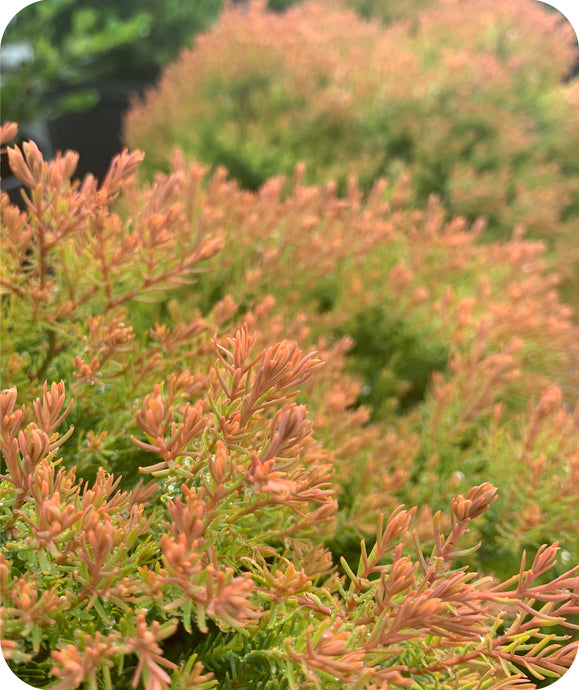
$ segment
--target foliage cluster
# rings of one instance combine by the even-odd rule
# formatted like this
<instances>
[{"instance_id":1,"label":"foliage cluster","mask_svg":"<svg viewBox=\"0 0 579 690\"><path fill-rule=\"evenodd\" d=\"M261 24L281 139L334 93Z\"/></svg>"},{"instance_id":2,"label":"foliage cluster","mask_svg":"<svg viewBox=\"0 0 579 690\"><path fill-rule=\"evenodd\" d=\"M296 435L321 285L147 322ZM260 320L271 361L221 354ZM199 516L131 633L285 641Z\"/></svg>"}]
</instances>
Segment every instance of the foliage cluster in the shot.
<instances>
[{"instance_id":1,"label":"foliage cluster","mask_svg":"<svg viewBox=\"0 0 579 690\"><path fill-rule=\"evenodd\" d=\"M85 109L94 104L98 94L86 84L95 80L140 81L152 82L161 67L176 57L179 48L190 44L197 32L210 28L217 18L222 7L222 0L198 0L186 3L175 0L100 0L97 7L92 0L42 0L26 7L14 17L4 33L2 50L7 52L22 43L29 48L31 54L13 68L5 58L2 83L3 119L16 119L23 121L43 113L56 113Z\"/></svg>"},{"instance_id":2,"label":"foliage cluster","mask_svg":"<svg viewBox=\"0 0 579 690\"><path fill-rule=\"evenodd\" d=\"M120 155L99 187L93 178L71 183L77 158L69 152L46 164L33 143L7 150L13 171L27 188L23 212L2 196L2 469L2 625L3 651L20 677L40 687L146 688L345 687L533 688L538 680L563 674L578 648L563 635L579 611L579 554L579 519L574 493L579 471L579 407L571 413L560 386L572 365L577 332L541 259L545 246L515 234L509 242L476 245L477 230L460 218L450 218L435 197L422 211L413 206L410 179L403 177L390 189L378 181L366 200L353 181L342 198L333 184L309 188L298 166L290 193L283 178L273 178L257 193L242 190L225 175L175 155L171 172L143 185L134 179L142 154ZM386 353L379 371L372 371L364 347ZM361 338L368 321L383 323L373 340ZM358 405L364 394L373 410ZM3 127L6 141L16 127Z\"/></svg>"}]
</instances>

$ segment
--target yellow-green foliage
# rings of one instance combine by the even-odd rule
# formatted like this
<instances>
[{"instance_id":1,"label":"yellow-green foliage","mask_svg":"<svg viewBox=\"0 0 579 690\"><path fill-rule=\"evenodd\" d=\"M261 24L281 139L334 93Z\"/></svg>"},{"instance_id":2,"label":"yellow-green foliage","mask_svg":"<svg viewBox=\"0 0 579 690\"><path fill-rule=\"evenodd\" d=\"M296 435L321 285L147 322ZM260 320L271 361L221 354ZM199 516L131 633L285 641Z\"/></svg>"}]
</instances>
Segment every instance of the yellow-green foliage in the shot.
<instances>
[{"instance_id":1,"label":"yellow-green foliage","mask_svg":"<svg viewBox=\"0 0 579 690\"><path fill-rule=\"evenodd\" d=\"M38 687L166 690L176 688L421 687L492 689L535 686L538 679L559 677L570 665L578 646L562 635L578 611L577 573L579 518L574 492L578 478L579 408L573 417L557 384L573 364L574 328L542 263L543 244L514 237L509 243L478 246L463 219L449 219L435 198L424 211L410 208L404 183L388 191L379 183L365 202L353 184L344 200L330 186L307 188L298 169L292 191L282 199L283 179L272 180L257 194L241 190L220 172L209 178L200 165L175 158L173 173L145 186L134 181L141 154L121 154L100 186L92 179L71 183L77 157L71 152L46 164L33 143L8 152L13 171L27 188L23 213L2 197L2 353L0 520L5 541L0 562L3 652L18 675ZM391 398L374 415L357 404L364 382L346 373L352 332L369 314L391 339L391 356L376 375ZM404 363L408 342L417 344L413 356L428 370L429 344L438 343L449 357L409 402ZM365 377L363 351L350 360ZM16 129L6 125L1 133L8 141Z\"/></svg>"}]
</instances>

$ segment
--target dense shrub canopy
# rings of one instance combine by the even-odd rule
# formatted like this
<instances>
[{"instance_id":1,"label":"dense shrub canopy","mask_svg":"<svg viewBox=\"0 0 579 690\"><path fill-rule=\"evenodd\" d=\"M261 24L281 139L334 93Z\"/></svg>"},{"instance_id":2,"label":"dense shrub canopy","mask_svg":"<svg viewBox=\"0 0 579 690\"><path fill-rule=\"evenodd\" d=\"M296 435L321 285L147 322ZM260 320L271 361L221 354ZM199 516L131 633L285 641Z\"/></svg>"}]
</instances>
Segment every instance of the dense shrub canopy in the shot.
<instances>
[{"instance_id":1,"label":"dense shrub canopy","mask_svg":"<svg viewBox=\"0 0 579 690\"><path fill-rule=\"evenodd\" d=\"M19 676L37 685L67 690L85 682L109 688L250 687L412 687L424 682L443 688L535 687L536 680L565 673L577 649L563 634L576 613L579 518L575 496L579 467L579 405L573 414L559 385L575 362L577 331L543 264L544 245L515 235L508 243L475 243L484 225L450 217L434 197L424 209L411 207L410 179L387 190L379 181L365 200L353 182L342 199L333 185L307 187L299 167L289 191L283 178L273 178L257 193L242 190L225 175L175 155L170 176L159 174L150 185L134 181L141 153L118 156L99 188L93 178L71 183L77 157L70 152L47 164L34 144L8 150L13 170L27 189L22 213L2 195L2 289L1 516L7 539L1 560L3 649ZM358 405L364 394L374 411ZM8 140L16 128L2 128Z\"/></svg>"},{"instance_id":2,"label":"dense shrub canopy","mask_svg":"<svg viewBox=\"0 0 579 690\"><path fill-rule=\"evenodd\" d=\"M579 193L579 132L575 107L577 83L562 83L577 56L573 29L532 0L511 0L507 2L450 0L428 3L409 20L383 25L362 20L333 0L301 4L280 15L267 12L263 3L250 3L248 8L231 8L223 14L218 26L167 68L159 84L128 116L124 135L129 145L145 150L147 170L168 169L172 150L179 146L187 156L225 167L245 188L256 189L274 174L292 175L297 162L305 161L307 182L336 180L340 194L345 192L348 176L355 175L366 192L379 175L396 179L405 171L410 172L412 198L424 204L433 191L442 196L449 210L474 219L480 215L488 219L491 236L508 237L516 224L522 223L533 234L551 241L561 232L578 229Z\"/></svg>"},{"instance_id":3,"label":"dense shrub canopy","mask_svg":"<svg viewBox=\"0 0 579 690\"><path fill-rule=\"evenodd\" d=\"M269 13L263 3L227 7L214 30L185 51L126 120L126 141L145 150L118 155L100 186L92 176L72 182L78 155L68 151L47 163L31 141L4 151L24 190L21 211L2 194L0 429L1 618L3 652L17 675L37 687L166 690L205 688L439 688L443 690L531 689L566 672L578 648L573 636L579 616L579 479L578 326L559 291L563 280L572 286L579 210L579 85L563 81L574 58L569 28L529 0L412 0L399 16L388 2L378 21L363 21L351 8L375 17L373 0L323 0ZM16 125L3 125L0 140L14 139ZM280 10L295 3L271 0L268 6Z\"/></svg>"}]
</instances>

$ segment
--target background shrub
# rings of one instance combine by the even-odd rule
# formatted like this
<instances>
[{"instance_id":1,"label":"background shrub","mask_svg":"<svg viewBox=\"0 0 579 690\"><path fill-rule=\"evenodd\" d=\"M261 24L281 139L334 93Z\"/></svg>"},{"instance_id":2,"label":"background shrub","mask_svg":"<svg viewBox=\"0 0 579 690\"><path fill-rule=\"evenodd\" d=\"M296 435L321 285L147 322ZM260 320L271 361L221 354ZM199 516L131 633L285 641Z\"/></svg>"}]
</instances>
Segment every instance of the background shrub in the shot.
<instances>
[{"instance_id":1,"label":"background shrub","mask_svg":"<svg viewBox=\"0 0 579 690\"><path fill-rule=\"evenodd\" d=\"M230 8L222 15L219 25L165 70L159 83L127 116L124 136L129 145L146 151L145 170L169 169L170 154L177 146L189 157L225 167L242 186L256 191L270 176L281 173L290 178L298 161L306 162L306 182L337 181L339 195L346 194L348 176L355 176L365 194L380 175L394 181L410 179L408 204L423 206L432 192L441 197L448 211L471 220L484 216L489 228L483 239L507 239L516 227L523 227L528 236L548 242L552 266L561 276L560 292L576 309L579 280L578 228L579 190L577 104L578 80L567 81L578 52L572 28L537 2L514 0L498 5L486 0L469 3L467 13L459 0L429 3L388 26L363 20L333 0L300 4L279 15L267 12L262 3L250 3L249 9Z\"/></svg>"},{"instance_id":2,"label":"background shrub","mask_svg":"<svg viewBox=\"0 0 579 690\"><path fill-rule=\"evenodd\" d=\"M176 57L179 48L190 44L198 31L209 29L216 20L222 6L221 0L199 0L193 3L182 3L171 0L133 0L129 2L104 0L96 11L93 3L86 0L46 0L25 7L15 16L3 35L3 47L6 57L2 83L3 119L23 121L42 115L89 109L98 97L95 87L99 79L126 83L153 82L162 66ZM16 65L9 66L8 51L23 47L31 53Z\"/></svg>"},{"instance_id":3,"label":"background shrub","mask_svg":"<svg viewBox=\"0 0 579 690\"><path fill-rule=\"evenodd\" d=\"M481 215L488 219L490 237L508 237L515 225L522 222L532 235L552 240L560 233L576 229L578 201L577 130L572 108L576 85L562 83L576 56L572 28L534 2L514 0L499 5L482 0L469 4L468 11L456 0L417 10L411 22L401 21L385 26L363 21L334 2L294 6L281 16L266 12L262 4L251 3L249 9L229 8L216 28L165 72L159 84L126 119L126 141L145 150L147 170L168 169L170 153L177 145L189 156L226 168L245 188L256 189L275 173L291 175L298 161L305 161L307 182L335 179L343 195L349 175L355 175L366 192L379 175L397 179L403 170L411 171L412 199L424 204L431 193L440 194L451 212L463 214L472 220Z\"/></svg>"}]
</instances>

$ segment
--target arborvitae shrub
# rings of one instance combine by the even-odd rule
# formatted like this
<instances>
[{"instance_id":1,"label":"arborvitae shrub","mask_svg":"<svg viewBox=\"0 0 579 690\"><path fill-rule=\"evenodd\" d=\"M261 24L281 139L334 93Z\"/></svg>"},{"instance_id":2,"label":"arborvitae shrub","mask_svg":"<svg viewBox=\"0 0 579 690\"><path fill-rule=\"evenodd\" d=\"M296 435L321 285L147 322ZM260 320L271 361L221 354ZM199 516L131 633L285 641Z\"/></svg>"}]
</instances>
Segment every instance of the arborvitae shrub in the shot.
<instances>
[{"instance_id":1,"label":"arborvitae shrub","mask_svg":"<svg viewBox=\"0 0 579 690\"><path fill-rule=\"evenodd\" d=\"M142 156L122 153L99 188L93 179L70 183L77 159L71 152L46 164L33 143L8 150L13 170L27 188L23 213L2 197L2 285L1 518L5 538L0 565L3 652L18 675L39 687L145 688L344 687L532 688L539 679L560 677L571 663L578 645L560 635L578 611L577 528L578 423L563 403L561 389L541 379L566 369L573 329L541 265L542 247L517 237L505 245L477 246L462 222L448 222L436 201L423 213L388 207L379 188L365 204L352 184L348 200L337 199L331 188L304 188L298 174L292 195L281 201L282 180L273 181L257 195L243 192L219 173L205 182L201 167L177 161L175 173L142 187L132 178ZM447 341L450 355L444 372L433 373L423 404L380 423L368 424L368 411L355 405L362 384L344 374L349 338L335 339L330 325L341 326L389 292L391 318L408 320ZM303 299L331 267L339 278L332 310L323 312ZM212 277L231 292L208 308ZM501 563L490 556L499 547L507 554ZM8 140L16 129L6 125L1 134ZM521 412L518 396L530 399Z\"/></svg>"}]
</instances>

